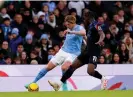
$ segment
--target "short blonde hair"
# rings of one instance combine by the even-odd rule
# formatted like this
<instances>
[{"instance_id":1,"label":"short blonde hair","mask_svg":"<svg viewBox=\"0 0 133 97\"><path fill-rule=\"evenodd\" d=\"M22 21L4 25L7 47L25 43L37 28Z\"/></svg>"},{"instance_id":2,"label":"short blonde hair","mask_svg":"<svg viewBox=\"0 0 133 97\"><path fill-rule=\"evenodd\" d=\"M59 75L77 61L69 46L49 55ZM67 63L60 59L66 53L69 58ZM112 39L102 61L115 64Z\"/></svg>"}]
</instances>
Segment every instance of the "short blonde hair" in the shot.
<instances>
[{"instance_id":1,"label":"short blonde hair","mask_svg":"<svg viewBox=\"0 0 133 97\"><path fill-rule=\"evenodd\" d=\"M72 15L67 15L65 18L65 22L68 22L74 24L76 23L76 17Z\"/></svg>"},{"instance_id":2,"label":"short blonde hair","mask_svg":"<svg viewBox=\"0 0 133 97\"><path fill-rule=\"evenodd\" d=\"M32 60L30 64L38 64L37 60Z\"/></svg>"}]
</instances>

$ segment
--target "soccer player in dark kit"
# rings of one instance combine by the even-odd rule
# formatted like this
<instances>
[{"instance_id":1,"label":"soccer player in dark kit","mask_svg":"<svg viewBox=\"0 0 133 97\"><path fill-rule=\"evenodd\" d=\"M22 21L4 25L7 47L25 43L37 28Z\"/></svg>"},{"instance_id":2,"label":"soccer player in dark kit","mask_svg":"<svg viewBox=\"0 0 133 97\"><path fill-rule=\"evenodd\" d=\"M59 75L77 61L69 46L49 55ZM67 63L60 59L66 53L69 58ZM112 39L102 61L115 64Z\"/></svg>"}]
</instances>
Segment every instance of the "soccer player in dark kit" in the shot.
<instances>
[{"instance_id":1,"label":"soccer player in dark kit","mask_svg":"<svg viewBox=\"0 0 133 97\"><path fill-rule=\"evenodd\" d=\"M101 89L106 89L107 83L107 79L97 71L95 70L97 66L97 60L100 55L100 47L105 37L105 35L102 29L101 23L100 23L97 21L93 22L89 27L89 31L86 38L87 40L87 46L85 50L77 57L73 63L66 72L65 72L60 81L60 83L59 83L48 81L51 86L52 86L55 91L58 91L60 88L63 82L64 84L68 78L69 79L72 75L76 69L79 69L77 68L84 66L82 65L88 64L87 73L91 76L92 76L101 80Z\"/></svg>"}]
</instances>

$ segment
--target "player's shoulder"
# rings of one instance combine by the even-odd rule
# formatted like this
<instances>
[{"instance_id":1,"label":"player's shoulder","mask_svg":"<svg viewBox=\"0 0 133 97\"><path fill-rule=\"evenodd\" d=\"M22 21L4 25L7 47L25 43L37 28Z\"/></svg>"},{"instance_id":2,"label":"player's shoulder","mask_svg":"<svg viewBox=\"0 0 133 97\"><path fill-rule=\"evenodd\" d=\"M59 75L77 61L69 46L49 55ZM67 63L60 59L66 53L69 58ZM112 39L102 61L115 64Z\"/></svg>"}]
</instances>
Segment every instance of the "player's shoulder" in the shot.
<instances>
[{"instance_id":1,"label":"player's shoulder","mask_svg":"<svg viewBox=\"0 0 133 97\"><path fill-rule=\"evenodd\" d=\"M79 27L83 27L84 26L78 24L75 26Z\"/></svg>"},{"instance_id":2,"label":"player's shoulder","mask_svg":"<svg viewBox=\"0 0 133 97\"><path fill-rule=\"evenodd\" d=\"M84 29L85 28L81 25L78 25L77 23L76 28L80 30Z\"/></svg>"}]
</instances>

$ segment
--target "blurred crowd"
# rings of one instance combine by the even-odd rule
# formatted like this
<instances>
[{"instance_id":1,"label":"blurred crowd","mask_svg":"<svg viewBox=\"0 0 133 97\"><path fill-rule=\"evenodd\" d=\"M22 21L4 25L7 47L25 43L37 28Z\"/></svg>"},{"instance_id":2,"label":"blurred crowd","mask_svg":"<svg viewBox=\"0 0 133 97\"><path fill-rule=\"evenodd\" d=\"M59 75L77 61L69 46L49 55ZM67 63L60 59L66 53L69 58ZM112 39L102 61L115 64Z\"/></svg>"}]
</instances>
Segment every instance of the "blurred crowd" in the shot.
<instances>
[{"instance_id":1,"label":"blurred crowd","mask_svg":"<svg viewBox=\"0 0 133 97\"><path fill-rule=\"evenodd\" d=\"M77 24L83 25L88 33L90 27L96 22L102 27L105 34L105 38L102 44L101 49L101 55L98 61L99 64L128 64L133 63L133 2L126 1L120 2L122 1L103 1L97 0L99 1L6 1L1 5L0 10L0 64L47 64L50 59L58 52L63 43L65 39L65 35L63 32L66 28L64 20L65 16L70 14L75 16L77 20Z\"/></svg>"}]
</instances>

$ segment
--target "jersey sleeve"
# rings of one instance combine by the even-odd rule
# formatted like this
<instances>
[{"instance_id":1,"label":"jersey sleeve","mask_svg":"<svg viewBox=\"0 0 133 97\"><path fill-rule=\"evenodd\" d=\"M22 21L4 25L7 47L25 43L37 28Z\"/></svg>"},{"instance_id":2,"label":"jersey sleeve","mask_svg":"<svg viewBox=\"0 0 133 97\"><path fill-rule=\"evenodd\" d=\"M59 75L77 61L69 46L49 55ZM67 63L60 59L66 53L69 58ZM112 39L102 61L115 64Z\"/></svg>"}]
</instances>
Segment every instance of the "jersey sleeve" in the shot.
<instances>
[{"instance_id":1,"label":"jersey sleeve","mask_svg":"<svg viewBox=\"0 0 133 97\"><path fill-rule=\"evenodd\" d=\"M79 29L79 31L84 30L86 29L82 26L80 26Z\"/></svg>"}]
</instances>

